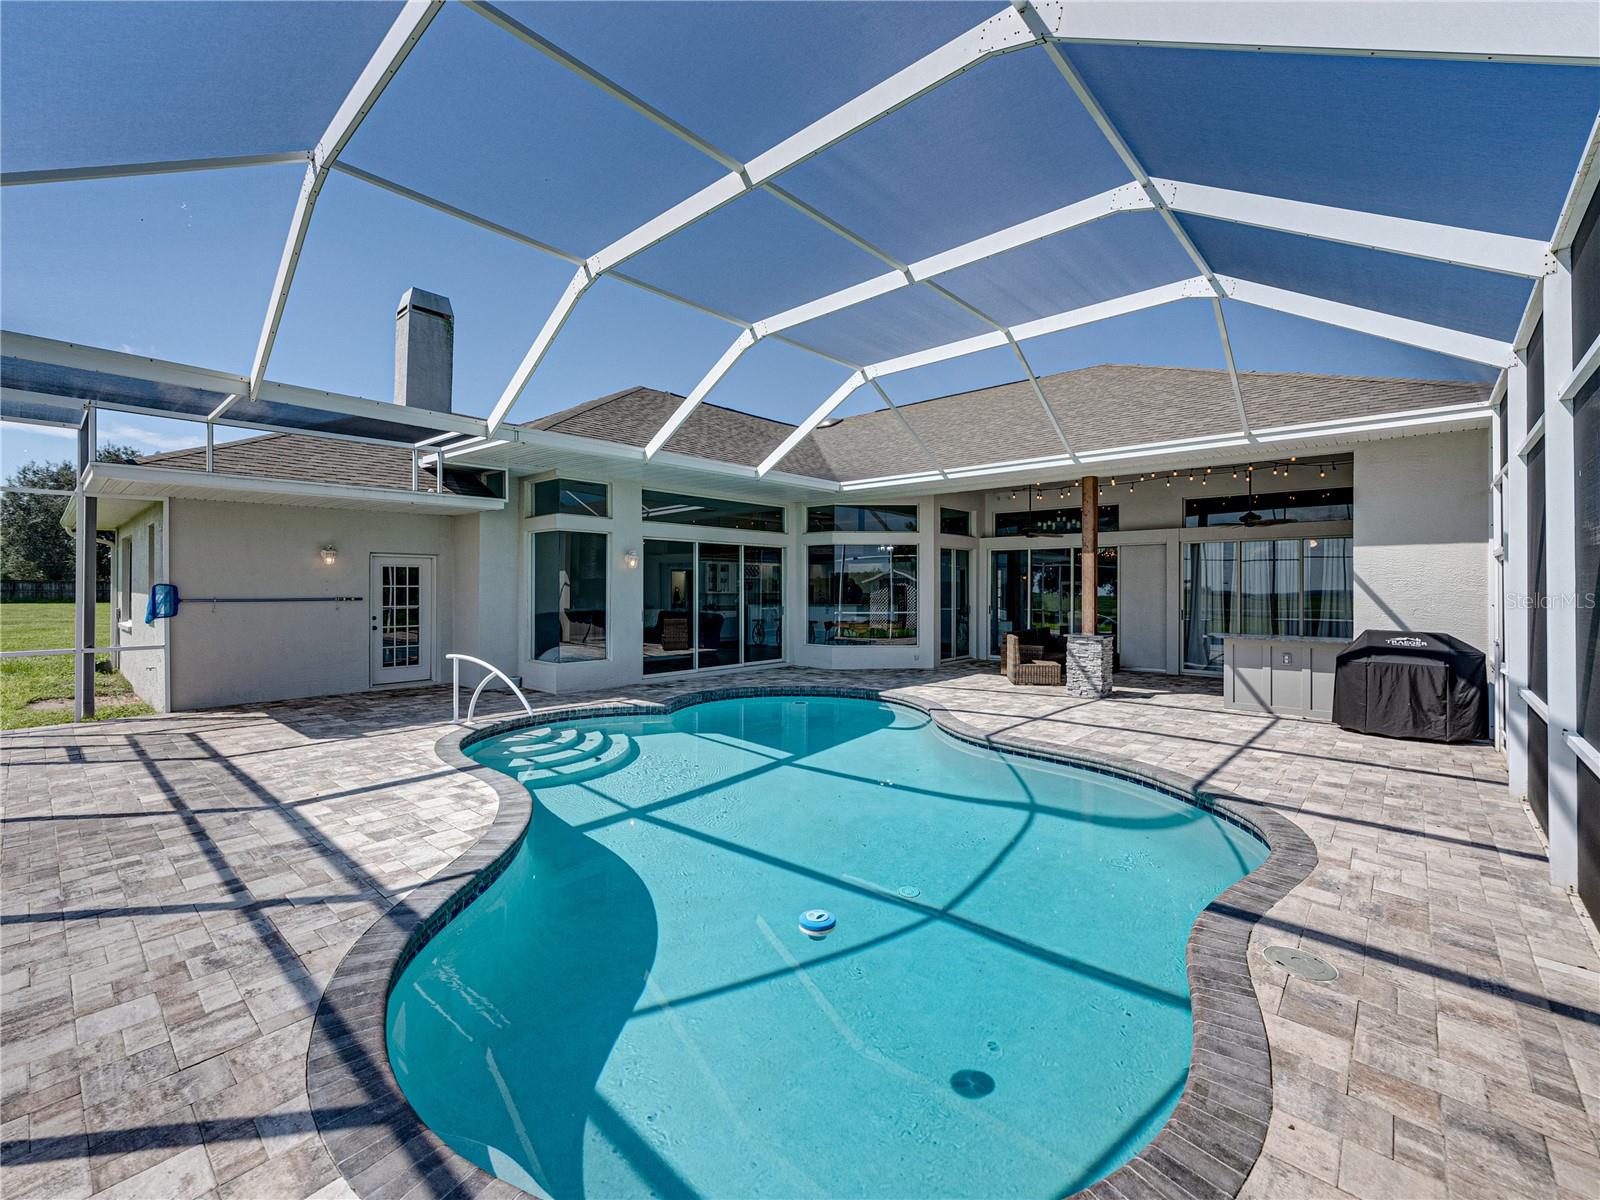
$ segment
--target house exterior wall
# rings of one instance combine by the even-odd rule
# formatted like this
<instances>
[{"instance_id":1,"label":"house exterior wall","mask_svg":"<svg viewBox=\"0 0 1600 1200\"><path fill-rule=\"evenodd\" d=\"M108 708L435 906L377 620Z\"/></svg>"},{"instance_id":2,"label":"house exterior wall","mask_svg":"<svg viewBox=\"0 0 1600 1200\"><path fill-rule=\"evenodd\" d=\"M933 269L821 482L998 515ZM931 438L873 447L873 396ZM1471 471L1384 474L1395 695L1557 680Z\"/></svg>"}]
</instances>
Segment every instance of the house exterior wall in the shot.
<instances>
[{"instance_id":1,"label":"house exterior wall","mask_svg":"<svg viewBox=\"0 0 1600 1200\"><path fill-rule=\"evenodd\" d=\"M514 675L519 660L519 629L523 626L517 542L518 516L514 500L498 511L451 518L456 538L455 568L450 585L454 590L454 639L442 651L466 653L489 662ZM476 684L483 674L468 664L462 668L461 682ZM441 667L445 679L451 678L450 663ZM504 687L496 680L490 687Z\"/></svg>"},{"instance_id":2,"label":"house exterior wall","mask_svg":"<svg viewBox=\"0 0 1600 1200\"><path fill-rule=\"evenodd\" d=\"M164 503L159 501L131 517L116 529L112 556L111 617L111 644L126 647L160 647L171 623L163 620L147 625L144 620L152 583L165 582L166 514ZM167 652L158 648L111 656L114 666L126 677L136 694L157 711L168 711Z\"/></svg>"},{"instance_id":3,"label":"house exterior wall","mask_svg":"<svg viewBox=\"0 0 1600 1200\"><path fill-rule=\"evenodd\" d=\"M1355 455L1356 501L1354 516L1355 632L1373 628L1452 634L1489 653L1487 588L1490 557L1489 431L1482 430L1393 439L1360 445Z\"/></svg>"},{"instance_id":4,"label":"house exterior wall","mask_svg":"<svg viewBox=\"0 0 1600 1200\"><path fill-rule=\"evenodd\" d=\"M166 623L171 652L171 703L178 710L365 690L371 686L369 644L370 556L377 553L423 555L435 558L434 679L446 678L442 656L456 637L454 599L459 517L206 501L173 500L169 502L170 573L182 600L177 617ZM208 604L203 597L263 597L361 595L363 602ZM337 561L329 567L320 560L321 547L334 545Z\"/></svg>"},{"instance_id":5,"label":"house exterior wall","mask_svg":"<svg viewBox=\"0 0 1600 1200\"><path fill-rule=\"evenodd\" d=\"M907 496L842 494L833 503L917 504L916 533L806 533L806 503L787 503L783 534L643 521L638 480L592 478L609 486L610 516L529 516L528 486L545 475L515 479L502 511L454 517L171 500L171 574L187 601L170 630L173 707L186 708L360 690L370 687L367 604L206 605L197 596L367 595L370 554L424 554L435 558L435 679L451 677L443 655L453 650L486 659L538 692L567 693L637 683L643 676L645 542L654 539L781 547L784 554L783 662L814 667L933 669L940 661L942 549L969 552L972 654L992 657L993 550L1079 547L1081 536L994 538L995 514L1027 506L1027 489ZM1118 585L1123 668L1175 672L1182 670L1181 581L1185 548L1190 542L1280 537L1352 537L1355 626L1443 630L1483 647L1487 625L1488 502L1483 470L1487 434L1472 431L1357 443L1324 478L1318 460L1298 463L1291 479L1256 480L1256 491L1355 486L1355 520L1276 527L1183 527L1184 499L1248 490L1243 471L1235 482L1232 467L1140 480L1102 478L1102 502L1119 506L1119 530L1101 534L1101 546L1120 549ZM918 639L903 645L824 645L808 640L807 557L813 545L914 544L918 554ZM607 536L606 656L587 661L537 661L533 655L532 583L534 534L565 530ZM973 537L943 534L939 518L946 507L971 513ZM339 549L336 565L325 568L317 551L330 542ZM1047 495L1040 507L1065 506L1060 495ZM464 667L463 683L476 683L478 671Z\"/></svg>"}]
</instances>

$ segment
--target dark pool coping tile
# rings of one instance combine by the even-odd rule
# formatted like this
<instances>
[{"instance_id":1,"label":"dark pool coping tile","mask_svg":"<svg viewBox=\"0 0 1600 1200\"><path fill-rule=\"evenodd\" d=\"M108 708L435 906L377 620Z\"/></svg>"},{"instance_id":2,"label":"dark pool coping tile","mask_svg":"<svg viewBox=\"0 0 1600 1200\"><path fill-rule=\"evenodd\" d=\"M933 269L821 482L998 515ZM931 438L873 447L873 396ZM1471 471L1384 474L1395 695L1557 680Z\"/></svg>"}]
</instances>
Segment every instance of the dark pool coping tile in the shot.
<instances>
[{"instance_id":1,"label":"dark pool coping tile","mask_svg":"<svg viewBox=\"0 0 1600 1200\"><path fill-rule=\"evenodd\" d=\"M658 700L617 700L542 707L535 714L445 734L434 747L440 761L495 791L499 807L487 831L438 878L411 890L359 938L334 973L318 1005L307 1056L307 1088L318 1131L339 1172L361 1200L449 1197L453 1200L494 1200L526 1194L460 1157L428 1128L405 1099L388 1061L385 1036L387 1000L394 980L437 933L498 878L517 851L530 823L532 797L515 779L469 759L464 750L478 741L517 729L579 719L662 714L708 701L779 696L831 697L886 701L924 712L947 736L1021 757L1095 771L1152 787L1253 833L1269 846L1269 859L1216 898L1196 919L1187 944L1186 959L1194 1026L1194 1045L1187 1082L1171 1117L1150 1143L1129 1161L1079 1195L1094 1200L1234 1200L1263 1148L1272 1107L1270 1054L1265 1027L1248 967L1248 941L1255 922L1310 874L1318 859L1311 839L1284 815L1175 772L1081 747L1059 750L1024 737L985 733L945 707L889 689L777 685L704 688Z\"/></svg>"}]
</instances>

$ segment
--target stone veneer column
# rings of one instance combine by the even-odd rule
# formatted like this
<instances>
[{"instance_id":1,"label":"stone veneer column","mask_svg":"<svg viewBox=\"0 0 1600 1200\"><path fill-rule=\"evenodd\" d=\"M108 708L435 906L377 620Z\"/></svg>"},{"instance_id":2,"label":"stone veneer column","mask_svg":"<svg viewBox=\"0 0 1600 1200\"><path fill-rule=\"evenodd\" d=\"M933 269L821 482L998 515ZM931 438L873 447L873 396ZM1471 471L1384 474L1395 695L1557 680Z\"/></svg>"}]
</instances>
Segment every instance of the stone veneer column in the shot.
<instances>
[{"instance_id":1,"label":"stone veneer column","mask_svg":"<svg viewBox=\"0 0 1600 1200\"><path fill-rule=\"evenodd\" d=\"M1113 640L1110 636L1087 635L1069 635L1066 639L1066 655L1062 675L1063 686L1069 694L1087 697L1104 697L1112 692L1113 657Z\"/></svg>"}]
</instances>

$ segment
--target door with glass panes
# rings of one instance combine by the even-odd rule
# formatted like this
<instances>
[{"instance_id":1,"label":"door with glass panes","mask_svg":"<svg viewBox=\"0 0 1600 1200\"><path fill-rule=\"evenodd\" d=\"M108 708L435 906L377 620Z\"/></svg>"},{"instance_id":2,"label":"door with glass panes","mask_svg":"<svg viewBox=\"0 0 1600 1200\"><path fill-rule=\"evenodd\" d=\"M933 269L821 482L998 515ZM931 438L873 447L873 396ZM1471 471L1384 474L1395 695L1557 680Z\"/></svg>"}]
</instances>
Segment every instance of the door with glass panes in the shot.
<instances>
[{"instance_id":1,"label":"door with glass panes","mask_svg":"<svg viewBox=\"0 0 1600 1200\"><path fill-rule=\"evenodd\" d=\"M371 682L377 685L431 680L433 671L433 558L422 556L374 555L371 559L369 594Z\"/></svg>"}]
</instances>

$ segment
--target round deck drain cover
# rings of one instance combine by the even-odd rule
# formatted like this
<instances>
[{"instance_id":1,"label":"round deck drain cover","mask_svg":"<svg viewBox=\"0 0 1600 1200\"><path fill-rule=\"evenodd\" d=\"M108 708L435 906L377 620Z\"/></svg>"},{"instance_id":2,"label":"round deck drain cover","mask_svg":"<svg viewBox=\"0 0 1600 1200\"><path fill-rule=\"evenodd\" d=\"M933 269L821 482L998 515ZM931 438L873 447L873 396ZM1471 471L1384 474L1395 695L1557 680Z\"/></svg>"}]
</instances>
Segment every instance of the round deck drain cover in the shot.
<instances>
[{"instance_id":1,"label":"round deck drain cover","mask_svg":"<svg viewBox=\"0 0 1600 1200\"><path fill-rule=\"evenodd\" d=\"M1263 956L1269 962L1300 978L1315 982L1327 982L1336 978L1339 972L1324 960L1301 950L1287 947L1274 946L1264 949Z\"/></svg>"},{"instance_id":2,"label":"round deck drain cover","mask_svg":"<svg viewBox=\"0 0 1600 1200\"><path fill-rule=\"evenodd\" d=\"M993 1077L984 1072L972 1069L963 1069L955 1072L950 1079L950 1085L957 1094L969 1099L979 1099L993 1092L996 1086Z\"/></svg>"}]
</instances>

